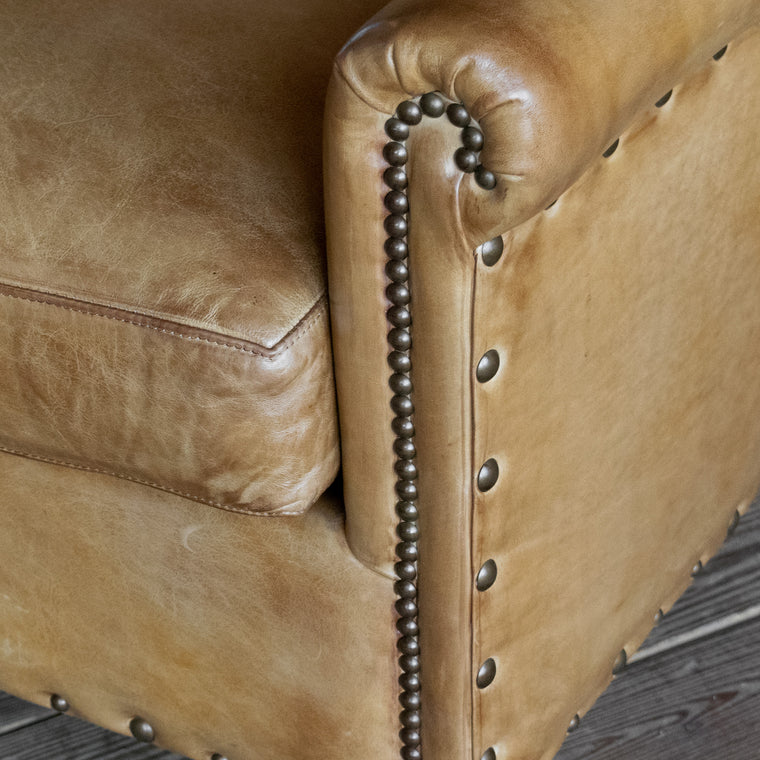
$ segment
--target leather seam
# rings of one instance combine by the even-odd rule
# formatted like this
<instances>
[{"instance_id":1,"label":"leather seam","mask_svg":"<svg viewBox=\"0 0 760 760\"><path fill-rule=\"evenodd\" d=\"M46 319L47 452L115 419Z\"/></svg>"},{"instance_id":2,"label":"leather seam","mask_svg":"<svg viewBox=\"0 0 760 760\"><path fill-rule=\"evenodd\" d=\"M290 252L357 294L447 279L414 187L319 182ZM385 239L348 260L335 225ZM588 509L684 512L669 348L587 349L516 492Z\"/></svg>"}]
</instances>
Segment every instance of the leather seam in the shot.
<instances>
[{"instance_id":1,"label":"leather seam","mask_svg":"<svg viewBox=\"0 0 760 760\"><path fill-rule=\"evenodd\" d=\"M198 495L181 491L164 485L121 473L105 469L35 454L21 450L13 449L0 445L0 451L32 460L63 466L73 469L116 477L125 480L154 488L226 511L260 517L295 516L303 515L303 511L286 511L264 512L226 505Z\"/></svg>"},{"instance_id":2,"label":"leather seam","mask_svg":"<svg viewBox=\"0 0 760 760\"><path fill-rule=\"evenodd\" d=\"M31 303L63 309L75 313L107 319L151 330L190 342L201 343L224 349L236 351L270 360L278 357L310 331L314 324L320 321L325 315L325 311L322 307L326 302L326 294L322 293L318 299L286 335L271 350L263 347L254 348L198 335L190 335L161 326L161 323L172 324L156 317L157 325L148 322L95 311L82 307L78 308L72 304L58 303L41 295L33 297L29 291L27 295L0 291L0 296L11 298ZM112 307L103 307L112 311Z\"/></svg>"}]
</instances>

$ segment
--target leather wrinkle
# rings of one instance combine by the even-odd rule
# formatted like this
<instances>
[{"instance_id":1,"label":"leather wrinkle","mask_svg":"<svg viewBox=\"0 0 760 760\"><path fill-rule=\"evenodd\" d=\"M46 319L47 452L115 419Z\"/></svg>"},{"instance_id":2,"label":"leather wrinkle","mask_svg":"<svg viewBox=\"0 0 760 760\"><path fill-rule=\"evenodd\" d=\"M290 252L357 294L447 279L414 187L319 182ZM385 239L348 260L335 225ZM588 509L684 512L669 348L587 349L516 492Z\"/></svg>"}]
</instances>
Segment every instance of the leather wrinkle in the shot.
<instances>
[{"instance_id":1,"label":"leather wrinkle","mask_svg":"<svg viewBox=\"0 0 760 760\"><path fill-rule=\"evenodd\" d=\"M301 516L304 512L284 510L271 512L265 512L247 509L242 507L236 507L211 500L199 494L187 493L171 487L132 476L127 474L64 460L41 456L30 452L11 448L0 445L0 451L17 456L36 461L63 466L73 469L110 476L147 486L227 511L246 515L267 517L290 516Z\"/></svg>"},{"instance_id":2,"label":"leather wrinkle","mask_svg":"<svg viewBox=\"0 0 760 760\"><path fill-rule=\"evenodd\" d=\"M317 300L288 332L273 346L269 348L251 341L241 341L233 343L211 337L220 334L212 331L194 328L169 320L143 315L143 321L117 316L117 314L138 314L124 309L84 301L0 283L0 297L14 298L32 303L66 309L71 312L114 320L122 323L153 330L168 335L185 340L204 343L222 348L238 351L268 359L277 358L313 328L314 324L325 317L327 301L326 291L322 293ZM168 327L175 326L181 329L197 331L198 335L189 335Z\"/></svg>"}]
</instances>

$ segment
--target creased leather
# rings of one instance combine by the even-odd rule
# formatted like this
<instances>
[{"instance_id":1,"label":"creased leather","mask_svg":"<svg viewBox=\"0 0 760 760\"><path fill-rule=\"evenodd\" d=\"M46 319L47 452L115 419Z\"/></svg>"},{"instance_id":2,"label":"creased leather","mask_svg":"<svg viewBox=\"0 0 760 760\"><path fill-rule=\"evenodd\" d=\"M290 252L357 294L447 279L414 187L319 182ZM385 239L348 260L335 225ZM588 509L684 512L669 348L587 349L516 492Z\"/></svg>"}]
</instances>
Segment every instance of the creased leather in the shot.
<instances>
[{"instance_id":1,"label":"creased leather","mask_svg":"<svg viewBox=\"0 0 760 760\"><path fill-rule=\"evenodd\" d=\"M353 36L338 58L338 66L351 87L372 108L389 115L402 99L435 90L465 104L484 130L486 144L481 156L484 165L500 175L497 190L488 193L472 183L462 190L461 211L472 246L534 215L563 192L622 131L638 111L661 96L735 36L760 19L760 7L755 0L683 0L634 2L595 0L394 0Z\"/></svg>"},{"instance_id":2,"label":"creased leather","mask_svg":"<svg viewBox=\"0 0 760 760\"><path fill-rule=\"evenodd\" d=\"M139 315L87 310L80 303L60 300L50 303L40 294L0 289L0 417L0 448L5 451L131 479L232 511L289 514L305 511L334 478L339 463L327 306L323 303L279 351L236 345L218 336L179 333L176 325L148 324Z\"/></svg>"},{"instance_id":3,"label":"creased leather","mask_svg":"<svg viewBox=\"0 0 760 760\"><path fill-rule=\"evenodd\" d=\"M303 511L330 484L338 468L338 441L325 292L320 158L323 100L333 56L343 42L380 4L348 2L255 3L248 0L171 0L167 2L104 0L11 0L0 7L0 267L3 371L0 380L0 445L6 450L131 478L233 510L286 513Z\"/></svg>"},{"instance_id":4,"label":"creased leather","mask_svg":"<svg viewBox=\"0 0 760 760\"><path fill-rule=\"evenodd\" d=\"M286 520L256 520L217 510L136 484L0 454L0 554L0 642L2 649L0 688L47 706L53 692L68 699L73 714L127 735L131 718L141 716L154 727L157 744L198 760L208 760L214 752L230 758L286 758L310 760L398 757L396 668L394 663L392 584L358 563L345 543L341 502L334 492L323 496L305 515Z\"/></svg>"}]
</instances>

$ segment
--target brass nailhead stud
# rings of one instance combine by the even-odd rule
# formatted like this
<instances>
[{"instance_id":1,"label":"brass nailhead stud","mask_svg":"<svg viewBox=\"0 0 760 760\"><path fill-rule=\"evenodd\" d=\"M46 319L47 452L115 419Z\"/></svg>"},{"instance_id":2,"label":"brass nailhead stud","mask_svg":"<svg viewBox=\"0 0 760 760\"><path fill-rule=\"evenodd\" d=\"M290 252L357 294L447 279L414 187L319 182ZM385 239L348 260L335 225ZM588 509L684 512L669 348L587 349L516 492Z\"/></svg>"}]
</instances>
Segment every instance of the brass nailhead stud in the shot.
<instances>
[{"instance_id":1,"label":"brass nailhead stud","mask_svg":"<svg viewBox=\"0 0 760 760\"><path fill-rule=\"evenodd\" d=\"M483 754L481 757L481 760L496 760L496 755L495 751L493 747L489 747Z\"/></svg>"},{"instance_id":2,"label":"brass nailhead stud","mask_svg":"<svg viewBox=\"0 0 760 760\"><path fill-rule=\"evenodd\" d=\"M468 110L464 105L457 103L452 103L447 107L446 112L450 122L454 125L461 128L465 127L469 124L471 119Z\"/></svg>"},{"instance_id":3,"label":"brass nailhead stud","mask_svg":"<svg viewBox=\"0 0 760 760\"><path fill-rule=\"evenodd\" d=\"M477 484L480 491L485 492L491 489L497 482L499 475L499 469L498 464L495 459L490 458L480 468L477 478Z\"/></svg>"},{"instance_id":4,"label":"brass nailhead stud","mask_svg":"<svg viewBox=\"0 0 760 760\"><path fill-rule=\"evenodd\" d=\"M416 102L408 100L402 102L398 105L396 113L398 118L405 123L409 125L414 125L419 124L422 119L422 111Z\"/></svg>"},{"instance_id":5,"label":"brass nailhead stud","mask_svg":"<svg viewBox=\"0 0 760 760\"><path fill-rule=\"evenodd\" d=\"M663 107L670 99L673 93L671 89L655 103L655 107L659 108Z\"/></svg>"},{"instance_id":6,"label":"brass nailhead stud","mask_svg":"<svg viewBox=\"0 0 760 760\"><path fill-rule=\"evenodd\" d=\"M423 95L420 99L420 106L424 114L433 118L439 118L444 112L446 107L443 98L436 92L430 92Z\"/></svg>"},{"instance_id":7,"label":"brass nailhead stud","mask_svg":"<svg viewBox=\"0 0 760 760\"><path fill-rule=\"evenodd\" d=\"M492 658L488 658L481 666L476 677L476 683L478 688L481 689L485 688L493 682L496 674L496 663Z\"/></svg>"},{"instance_id":8,"label":"brass nailhead stud","mask_svg":"<svg viewBox=\"0 0 760 760\"><path fill-rule=\"evenodd\" d=\"M63 697L57 694L53 694L51 697L50 702L52 709L58 712L62 713L66 712L70 709L70 705L67 700Z\"/></svg>"},{"instance_id":9,"label":"brass nailhead stud","mask_svg":"<svg viewBox=\"0 0 760 760\"><path fill-rule=\"evenodd\" d=\"M481 164L475 170L475 179L478 185L484 189L491 190L495 188L497 183L496 175L492 172L488 170Z\"/></svg>"},{"instance_id":10,"label":"brass nailhead stud","mask_svg":"<svg viewBox=\"0 0 760 760\"><path fill-rule=\"evenodd\" d=\"M501 257L504 247L503 237L498 236L484 243L477 249L485 265L490 267L496 264Z\"/></svg>"},{"instance_id":11,"label":"brass nailhead stud","mask_svg":"<svg viewBox=\"0 0 760 760\"><path fill-rule=\"evenodd\" d=\"M623 649L618 656L614 664L612 672L613 672L613 675L618 675L622 673L626 668L627 664L627 654L625 649Z\"/></svg>"},{"instance_id":12,"label":"brass nailhead stud","mask_svg":"<svg viewBox=\"0 0 760 760\"><path fill-rule=\"evenodd\" d=\"M617 149L619 144L619 137L603 152L603 157L607 158L611 156Z\"/></svg>"},{"instance_id":13,"label":"brass nailhead stud","mask_svg":"<svg viewBox=\"0 0 760 760\"><path fill-rule=\"evenodd\" d=\"M493 559L488 559L483 565L477 575L476 584L478 591L484 591L490 588L495 582L497 575L497 565Z\"/></svg>"},{"instance_id":14,"label":"brass nailhead stud","mask_svg":"<svg viewBox=\"0 0 760 760\"><path fill-rule=\"evenodd\" d=\"M568 733L571 733L577 730L580 726L581 720L580 715L576 714L571 721L568 727Z\"/></svg>"},{"instance_id":15,"label":"brass nailhead stud","mask_svg":"<svg viewBox=\"0 0 760 760\"><path fill-rule=\"evenodd\" d=\"M480 383L484 383L492 379L496 374L500 366L500 357L498 351L494 349L490 349L483 355L478 363L476 370L476 375L477 379Z\"/></svg>"},{"instance_id":16,"label":"brass nailhead stud","mask_svg":"<svg viewBox=\"0 0 760 760\"><path fill-rule=\"evenodd\" d=\"M131 732L135 739L142 742L149 743L153 741L155 737L155 732L151 725L145 720L139 717L135 717L130 722L129 727Z\"/></svg>"}]
</instances>

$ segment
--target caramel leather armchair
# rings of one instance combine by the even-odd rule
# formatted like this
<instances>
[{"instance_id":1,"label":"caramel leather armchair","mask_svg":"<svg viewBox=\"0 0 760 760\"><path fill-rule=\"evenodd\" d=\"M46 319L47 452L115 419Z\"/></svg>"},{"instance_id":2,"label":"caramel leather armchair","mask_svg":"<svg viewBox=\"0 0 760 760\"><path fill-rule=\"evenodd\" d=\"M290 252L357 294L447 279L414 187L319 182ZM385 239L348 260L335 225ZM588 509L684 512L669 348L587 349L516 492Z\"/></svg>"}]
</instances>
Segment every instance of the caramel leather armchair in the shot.
<instances>
[{"instance_id":1,"label":"caramel leather armchair","mask_svg":"<svg viewBox=\"0 0 760 760\"><path fill-rule=\"evenodd\" d=\"M202 760L227 758L547 760L721 541L760 485L760 128L760 8L755 0L395 0L270 3L235 0L10 0L0 7L0 194L0 449L0 688Z\"/></svg>"}]
</instances>

